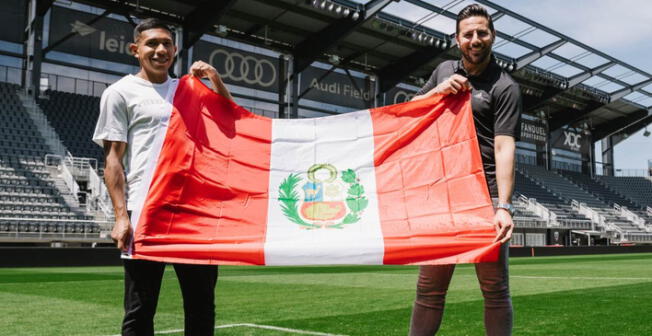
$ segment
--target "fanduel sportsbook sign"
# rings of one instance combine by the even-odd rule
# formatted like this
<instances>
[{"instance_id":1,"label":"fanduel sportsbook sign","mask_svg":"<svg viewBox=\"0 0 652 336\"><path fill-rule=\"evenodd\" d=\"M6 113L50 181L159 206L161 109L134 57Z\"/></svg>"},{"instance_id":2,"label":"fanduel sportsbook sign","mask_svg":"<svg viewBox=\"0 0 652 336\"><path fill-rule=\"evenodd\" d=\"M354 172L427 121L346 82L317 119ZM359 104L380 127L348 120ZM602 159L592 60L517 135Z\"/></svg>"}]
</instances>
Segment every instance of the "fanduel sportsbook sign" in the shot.
<instances>
[{"instance_id":1,"label":"fanduel sportsbook sign","mask_svg":"<svg viewBox=\"0 0 652 336\"><path fill-rule=\"evenodd\" d=\"M130 54L129 45L133 39L133 27L129 23L103 17L91 25L85 24L97 16L87 13L57 6L53 6L50 22L49 44L53 44L72 32L74 35L58 46L54 50L86 57L99 59L121 63L137 65L137 60Z\"/></svg>"},{"instance_id":2,"label":"fanduel sportsbook sign","mask_svg":"<svg viewBox=\"0 0 652 336\"><path fill-rule=\"evenodd\" d=\"M523 118L521 120L521 128L520 141L542 145L545 145L546 139L546 128L544 124L540 121L530 120Z\"/></svg>"}]
</instances>

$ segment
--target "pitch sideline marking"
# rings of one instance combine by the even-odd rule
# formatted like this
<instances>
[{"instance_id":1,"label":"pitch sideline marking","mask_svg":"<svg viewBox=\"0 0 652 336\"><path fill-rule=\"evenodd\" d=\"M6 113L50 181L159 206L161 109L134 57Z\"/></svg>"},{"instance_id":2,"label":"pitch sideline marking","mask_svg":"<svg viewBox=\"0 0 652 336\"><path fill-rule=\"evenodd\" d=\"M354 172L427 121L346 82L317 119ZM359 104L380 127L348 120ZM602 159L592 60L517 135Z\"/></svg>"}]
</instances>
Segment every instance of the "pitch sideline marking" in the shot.
<instances>
[{"instance_id":1,"label":"pitch sideline marking","mask_svg":"<svg viewBox=\"0 0 652 336\"><path fill-rule=\"evenodd\" d=\"M327 333L296 329L287 328L265 325L261 325L250 323L238 323L234 324L229 324L216 326L215 329L229 328L238 327L247 327L263 329L279 331L298 334L320 336L347 336L345 335L331 334ZM174 329L172 330L156 331L155 334L169 334L183 332L185 329ZM111 335L112 336L119 336L121 334Z\"/></svg>"},{"instance_id":2,"label":"pitch sideline marking","mask_svg":"<svg viewBox=\"0 0 652 336\"><path fill-rule=\"evenodd\" d=\"M652 278L638 277L580 277L572 277L550 276L536 276L514 275L510 275L510 278L514 278L537 279L552 279L575 280L638 280L651 281Z\"/></svg>"}]
</instances>

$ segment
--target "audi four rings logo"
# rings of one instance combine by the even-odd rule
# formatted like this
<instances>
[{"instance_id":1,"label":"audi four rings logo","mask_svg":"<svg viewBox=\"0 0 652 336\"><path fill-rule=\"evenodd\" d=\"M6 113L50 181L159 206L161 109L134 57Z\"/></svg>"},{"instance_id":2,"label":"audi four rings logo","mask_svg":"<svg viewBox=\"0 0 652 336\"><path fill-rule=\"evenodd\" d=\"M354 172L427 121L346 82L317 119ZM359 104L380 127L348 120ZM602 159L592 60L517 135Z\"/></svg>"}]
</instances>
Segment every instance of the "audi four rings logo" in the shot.
<instances>
[{"instance_id":1,"label":"audi four rings logo","mask_svg":"<svg viewBox=\"0 0 652 336\"><path fill-rule=\"evenodd\" d=\"M395 93L394 97L393 104L401 103L409 101L415 96L415 93L409 93L405 91L401 90L400 90Z\"/></svg>"},{"instance_id":2,"label":"audi four rings logo","mask_svg":"<svg viewBox=\"0 0 652 336\"><path fill-rule=\"evenodd\" d=\"M265 87L269 87L275 83L277 76L277 71L273 63L265 59L259 59L249 55L244 55L237 52L231 52L221 49L216 49L209 55L209 63L213 65L218 71L223 79L230 79L239 82L244 82L251 85L259 85ZM219 55L223 55L223 66L218 66Z\"/></svg>"}]
</instances>

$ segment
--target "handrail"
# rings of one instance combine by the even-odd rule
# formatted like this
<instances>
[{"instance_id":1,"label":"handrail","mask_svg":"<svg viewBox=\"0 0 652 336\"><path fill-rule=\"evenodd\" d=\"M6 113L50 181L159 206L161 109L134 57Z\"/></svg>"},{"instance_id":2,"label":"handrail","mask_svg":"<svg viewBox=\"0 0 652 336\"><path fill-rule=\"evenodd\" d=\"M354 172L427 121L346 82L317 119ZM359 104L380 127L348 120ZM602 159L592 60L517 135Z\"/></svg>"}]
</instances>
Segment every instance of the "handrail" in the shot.
<instances>
[{"instance_id":1,"label":"handrail","mask_svg":"<svg viewBox=\"0 0 652 336\"><path fill-rule=\"evenodd\" d=\"M97 174L96 170L91 167L88 167L88 174L89 178L88 187L91 192L91 196L93 197L97 197L101 195L102 188L103 184L100 179L99 175Z\"/></svg>"},{"instance_id":2,"label":"handrail","mask_svg":"<svg viewBox=\"0 0 652 336\"><path fill-rule=\"evenodd\" d=\"M555 226L559 225L556 214L540 203L534 198L528 198L522 195L518 199L527 204L527 209L532 212L539 216L550 225Z\"/></svg>"},{"instance_id":3,"label":"handrail","mask_svg":"<svg viewBox=\"0 0 652 336\"><path fill-rule=\"evenodd\" d=\"M67 158L63 158L59 155L55 154L45 154L45 165L51 167L55 166L59 167L61 173L61 177L71 193L76 197L79 190L79 186L75 180L70 170L66 164ZM55 162L49 161L52 159L57 159L53 161Z\"/></svg>"},{"instance_id":4,"label":"handrail","mask_svg":"<svg viewBox=\"0 0 652 336\"><path fill-rule=\"evenodd\" d=\"M625 218L630 221L639 226L640 229L644 229L646 223L644 219L640 217L636 214L630 211L627 207L614 203L614 208L618 215Z\"/></svg>"},{"instance_id":5,"label":"handrail","mask_svg":"<svg viewBox=\"0 0 652 336\"><path fill-rule=\"evenodd\" d=\"M585 204L573 199L571 203L571 207L575 210L589 218L593 224L597 225L603 228L607 228L607 226L612 226L616 228L615 230L621 232L620 228L607 222L604 216L599 213ZM591 230L595 230L594 226Z\"/></svg>"}]
</instances>

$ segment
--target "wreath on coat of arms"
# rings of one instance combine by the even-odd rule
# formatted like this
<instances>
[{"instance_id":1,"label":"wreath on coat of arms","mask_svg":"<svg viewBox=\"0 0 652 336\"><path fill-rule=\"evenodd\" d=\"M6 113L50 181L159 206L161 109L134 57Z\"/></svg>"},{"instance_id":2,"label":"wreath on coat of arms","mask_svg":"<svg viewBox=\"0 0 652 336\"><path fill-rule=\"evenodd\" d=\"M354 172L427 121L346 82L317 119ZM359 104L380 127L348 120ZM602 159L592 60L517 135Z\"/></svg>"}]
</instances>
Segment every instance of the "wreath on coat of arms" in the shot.
<instances>
[{"instance_id":1,"label":"wreath on coat of arms","mask_svg":"<svg viewBox=\"0 0 652 336\"><path fill-rule=\"evenodd\" d=\"M281 204L281 209L286 218L305 229L312 229L327 228L342 229L347 225L357 223L361 218L363 211L368 205L368 200L365 195L364 188L354 170L350 169L339 172L332 164L314 164L306 171L307 181L301 178L299 174L290 173L279 186L279 200Z\"/></svg>"}]
</instances>

